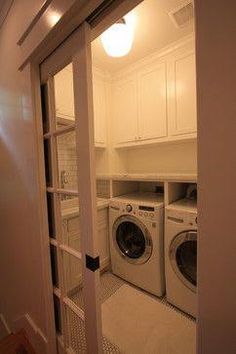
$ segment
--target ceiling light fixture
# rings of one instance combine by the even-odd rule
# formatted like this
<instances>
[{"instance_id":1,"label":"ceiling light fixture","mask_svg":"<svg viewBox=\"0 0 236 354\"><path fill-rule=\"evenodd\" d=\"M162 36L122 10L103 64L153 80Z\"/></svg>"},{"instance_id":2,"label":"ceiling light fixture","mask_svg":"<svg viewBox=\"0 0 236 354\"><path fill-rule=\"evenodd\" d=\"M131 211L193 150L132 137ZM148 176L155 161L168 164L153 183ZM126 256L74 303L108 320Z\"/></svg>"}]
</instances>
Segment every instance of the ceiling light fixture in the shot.
<instances>
[{"instance_id":1,"label":"ceiling light fixture","mask_svg":"<svg viewBox=\"0 0 236 354\"><path fill-rule=\"evenodd\" d=\"M101 41L105 51L109 56L114 57L120 57L124 56L128 54L132 47L134 35L134 25L135 23L133 13L129 13L122 18L105 31L101 36Z\"/></svg>"},{"instance_id":2,"label":"ceiling light fixture","mask_svg":"<svg viewBox=\"0 0 236 354\"><path fill-rule=\"evenodd\" d=\"M49 27L52 27L60 20L61 16L61 14L59 12L50 10L48 13L48 17L47 17L49 25L51 26Z\"/></svg>"}]
</instances>

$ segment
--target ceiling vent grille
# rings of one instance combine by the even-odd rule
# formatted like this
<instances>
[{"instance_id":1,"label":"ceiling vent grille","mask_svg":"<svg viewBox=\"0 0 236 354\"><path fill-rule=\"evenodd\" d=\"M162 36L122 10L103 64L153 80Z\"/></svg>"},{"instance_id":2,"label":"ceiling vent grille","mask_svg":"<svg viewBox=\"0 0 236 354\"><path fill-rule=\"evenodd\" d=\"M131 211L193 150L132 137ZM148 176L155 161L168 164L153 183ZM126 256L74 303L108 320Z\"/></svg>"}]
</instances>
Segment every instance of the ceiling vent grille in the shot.
<instances>
[{"instance_id":1,"label":"ceiling vent grille","mask_svg":"<svg viewBox=\"0 0 236 354\"><path fill-rule=\"evenodd\" d=\"M194 16L194 6L192 1L188 1L186 4L186 2L180 6L176 8L168 13L170 17L174 23L177 28L181 28L188 24L193 20Z\"/></svg>"}]
</instances>

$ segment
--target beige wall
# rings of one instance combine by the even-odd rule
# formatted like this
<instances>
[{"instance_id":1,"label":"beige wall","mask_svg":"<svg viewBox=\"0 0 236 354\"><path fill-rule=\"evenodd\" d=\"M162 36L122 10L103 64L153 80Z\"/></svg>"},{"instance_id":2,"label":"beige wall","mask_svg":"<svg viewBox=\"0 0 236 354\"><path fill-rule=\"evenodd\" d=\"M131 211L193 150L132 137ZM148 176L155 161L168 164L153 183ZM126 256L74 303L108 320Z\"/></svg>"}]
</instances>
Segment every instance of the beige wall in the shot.
<instances>
[{"instance_id":1,"label":"beige wall","mask_svg":"<svg viewBox=\"0 0 236 354\"><path fill-rule=\"evenodd\" d=\"M209 0L195 0L197 20L196 25L197 49L198 107L198 156L199 178L199 278L199 313L198 354L236 354L236 348L236 223L236 102L236 0L221 1Z\"/></svg>"},{"instance_id":2,"label":"beige wall","mask_svg":"<svg viewBox=\"0 0 236 354\"><path fill-rule=\"evenodd\" d=\"M22 33L44 1L40 0L15 0L13 5L0 31L0 147L1 175L0 202L1 235L0 240L0 312L5 318L12 330L17 327L17 320L28 313L47 340L48 339L47 314L45 306L42 257L39 230L38 195L36 167L36 154L34 136L34 118L32 111L29 82L29 71L27 67L23 72L19 72L17 66L21 59L20 47L16 43ZM40 351L44 354L44 349L39 342Z\"/></svg>"}]
</instances>

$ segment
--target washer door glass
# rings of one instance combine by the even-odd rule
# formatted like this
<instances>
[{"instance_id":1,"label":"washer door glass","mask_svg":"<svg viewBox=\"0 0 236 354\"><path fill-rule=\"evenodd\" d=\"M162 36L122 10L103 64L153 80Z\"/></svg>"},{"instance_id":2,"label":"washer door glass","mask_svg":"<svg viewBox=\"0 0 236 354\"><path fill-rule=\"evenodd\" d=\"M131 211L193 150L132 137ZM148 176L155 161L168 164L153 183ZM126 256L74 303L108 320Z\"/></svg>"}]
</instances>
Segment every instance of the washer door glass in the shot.
<instances>
[{"instance_id":1,"label":"washer door glass","mask_svg":"<svg viewBox=\"0 0 236 354\"><path fill-rule=\"evenodd\" d=\"M136 259L142 257L145 252L145 237L141 229L137 225L132 222L128 221L123 221L125 222L120 223L117 229L116 234L116 238L117 244L122 253L126 255L128 257L132 259Z\"/></svg>"},{"instance_id":2,"label":"washer door glass","mask_svg":"<svg viewBox=\"0 0 236 354\"><path fill-rule=\"evenodd\" d=\"M184 232L177 235L173 241L171 245L170 254L172 266L176 273L186 286L188 286L191 290L196 291L197 281L197 231L187 231L189 232Z\"/></svg>"},{"instance_id":3,"label":"washer door glass","mask_svg":"<svg viewBox=\"0 0 236 354\"><path fill-rule=\"evenodd\" d=\"M142 264L148 261L151 256L152 252L152 241L150 233L146 226L138 219L136 217L129 215L121 215L115 222L113 226L112 236L113 238L114 246L121 256L125 258L127 262L135 264Z\"/></svg>"}]
</instances>

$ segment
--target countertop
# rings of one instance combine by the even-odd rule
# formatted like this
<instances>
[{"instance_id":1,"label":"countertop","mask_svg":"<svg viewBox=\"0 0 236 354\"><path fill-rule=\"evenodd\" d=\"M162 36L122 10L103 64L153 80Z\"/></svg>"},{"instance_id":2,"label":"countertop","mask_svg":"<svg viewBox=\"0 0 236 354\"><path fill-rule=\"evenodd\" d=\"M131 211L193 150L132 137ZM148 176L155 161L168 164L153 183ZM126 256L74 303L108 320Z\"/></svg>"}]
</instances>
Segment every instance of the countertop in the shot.
<instances>
[{"instance_id":1,"label":"countertop","mask_svg":"<svg viewBox=\"0 0 236 354\"><path fill-rule=\"evenodd\" d=\"M99 180L103 179L106 180L112 180L117 181L115 180L128 181L140 181L161 182L169 182L167 181L174 182L197 182L197 174L195 173L148 173L144 174L133 173L129 174L99 174L95 177Z\"/></svg>"}]
</instances>

